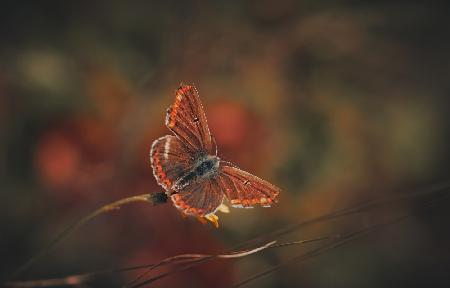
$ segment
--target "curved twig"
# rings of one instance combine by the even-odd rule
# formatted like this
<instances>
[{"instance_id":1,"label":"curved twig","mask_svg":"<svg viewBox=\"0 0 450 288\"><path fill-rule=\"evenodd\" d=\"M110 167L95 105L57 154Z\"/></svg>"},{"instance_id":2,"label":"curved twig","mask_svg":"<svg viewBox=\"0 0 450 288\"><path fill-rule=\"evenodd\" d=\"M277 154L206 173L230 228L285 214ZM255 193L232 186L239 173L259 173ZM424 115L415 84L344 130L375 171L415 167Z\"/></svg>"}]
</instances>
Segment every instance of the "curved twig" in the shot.
<instances>
[{"instance_id":1,"label":"curved twig","mask_svg":"<svg viewBox=\"0 0 450 288\"><path fill-rule=\"evenodd\" d=\"M152 205L156 205L164 203L167 201L167 196L162 192L157 192L159 193L137 195L121 199L109 204L103 206L95 210L89 214L78 221L69 226L57 235L50 243L34 256L31 258L18 269L16 271L10 279L15 279L32 266L36 262L44 256L62 240L69 234L85 224L94 218L100 215L111 211L120 209L121 206L131 203L138 202L146 202Z\"/></svg>"},{"instance_id":2,"label":"curved twig","mask_svg":"<svg viewBox=\"0 0 450 288\"><path fill-rule=\"evenodd\" d=\"M304 221L296 223L291 225L246 241L234 247L233 249L245 247L253 243L258 243L270 237L275 237L287 234L309 225L329 220L352 215L353 214L365 212L368 210L384 207L384 205L395 203L407 199L411 199L416 197L432 195L439 192L442 192L450 188L450 181L445 181L447 182L440 183L428 189L410 193L404 193L389 197L382 197L369 201L364 202L357 205L342 209ZM174 269L170 271L159 274L143 282L138 286L133 286L133 288L141 287L176 273L188 270L196 266L207 262L211 260L211 257L205 257L196 261ZM349 241L342 237L341 241L346 241L345 243ZM444 197L448 196L448 191L446 191Z\"/></svg>"},{"instance_id":3,"label":"curved twig","mask_svg":"<svg viewBox=\"0 0 450 288\"><path fill-rule=\"evenodd\" d=\"M232 259L245 257L262 251L268 249L277 248L314 242L331 239L338 237L336 234L331 236L321 237L310 239L276 244L277 241L272 241L252 249L237 251L226 254L220 254L216 255L210 254L183 254L163 259L157 263L125 268L87 273L83 274L71 275L59 278L43 279L23 281L13 281L5 283L6 287L18 287L22 288L27 287L45 287L60 286L64 285L69 286L76 286L86 284L93 277L101 274L119 272L125 272L139 269L148 268L127 286L132 285L143 277L149 272L162 266L186 262L190 262L192 263L204 258Z\"/></svg>"}]
</instances>

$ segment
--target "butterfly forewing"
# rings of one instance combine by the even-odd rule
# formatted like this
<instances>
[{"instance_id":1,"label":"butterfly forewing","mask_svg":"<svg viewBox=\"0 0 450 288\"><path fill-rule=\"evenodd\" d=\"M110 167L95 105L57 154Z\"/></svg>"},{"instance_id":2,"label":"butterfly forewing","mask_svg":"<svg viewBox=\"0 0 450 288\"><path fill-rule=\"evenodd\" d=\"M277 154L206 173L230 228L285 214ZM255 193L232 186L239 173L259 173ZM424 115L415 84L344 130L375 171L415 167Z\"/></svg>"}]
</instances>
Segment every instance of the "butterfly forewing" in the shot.
<instances>
[{"instance_id":1,"label":"butterfly forewing","mask_svg":"<svg viewBox=\"0 0 450 288\"><path fill-rule=\"evenodd\" d=\"M199 181L195 181L185 187L176 194L172 194L171 198L175 206L185 214L197 216L205 216L215 212L220 205L222 204L224 196L219 185L215 179L211 178L212 179L206 179Z\"/></svg>"},{"instance_id":2,"label":"butterfly forewing","mask_svg":"<svg viewBox=\"0 0 450 288\"><path fill-rule=\"evenodd\" d=\"M193 164L194 159L191 157L189 152L186 147L176 136L167 135L154 141L150 153L150 159L153 170L153 173L158 182L164 189L169 190L176 181L190 169Z\"/></svg>"},{"instance_id":3,"label":"butterfly forewing","mask_svg":"<svg viewBox=\"0 0 450 288\"><path fill-rule=\"evenodd\" d=\"M218 181L223 191L230 202L235 207L251 207L256 204L259 204L265 207L269 206L274 202L280 191L280 189L270 183L225 162L221 162L220 173L218 177Z\"/></svg>"},{"instance_id":4,"label":"butterfly forewing","mask_svg":"<svg viewBox=\"0 0 450 288\"><path fill-rule=\"evenodd\" d=\"M200 151L204 151L210 154L215 153L215 148L213 145L205 114L197 91L194 86L188 85L182 85L177 90L174 104L168 108L166 118L166 125L188 148L193 153Z\"/></svg>"}]
</instances>

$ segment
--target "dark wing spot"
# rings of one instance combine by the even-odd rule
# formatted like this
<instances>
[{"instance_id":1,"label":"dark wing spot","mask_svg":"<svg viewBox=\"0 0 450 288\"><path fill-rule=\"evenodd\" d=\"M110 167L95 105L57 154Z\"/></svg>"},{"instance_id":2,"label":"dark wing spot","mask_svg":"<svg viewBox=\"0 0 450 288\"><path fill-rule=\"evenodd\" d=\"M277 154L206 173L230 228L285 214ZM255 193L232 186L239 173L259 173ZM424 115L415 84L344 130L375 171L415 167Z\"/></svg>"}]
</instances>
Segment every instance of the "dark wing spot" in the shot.
<instances>
[{"instance_id":1,"label":"dark wing spot","mask_svg":"<svg viewBox=\"0 0 450 288\"><path fill-rule=\"evenodd\" d=\"M193 120L194 123L198 122L199 120L198 116L197 118L196 116Z\"/></svg>"},{"instance_id":2,"label":"dark wing spot","mask_svg":"<svg viewBox=\"0 0 450 288\"><path fill-rule=\"evenodd\" d=\"M249 180L245 180L243 184L246 185L250 183Z\"/></svg>"}]
</instances>

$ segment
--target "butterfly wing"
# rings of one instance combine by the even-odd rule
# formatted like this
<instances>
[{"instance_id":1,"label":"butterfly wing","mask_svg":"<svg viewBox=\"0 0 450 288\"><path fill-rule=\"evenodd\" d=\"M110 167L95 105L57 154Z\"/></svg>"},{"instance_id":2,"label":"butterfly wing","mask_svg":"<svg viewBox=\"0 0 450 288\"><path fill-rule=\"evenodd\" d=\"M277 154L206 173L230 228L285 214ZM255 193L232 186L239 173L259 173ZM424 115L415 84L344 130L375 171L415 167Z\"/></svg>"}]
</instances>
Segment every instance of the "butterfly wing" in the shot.
<instances>
[{"instance_id":1,"label":"butterfly wing","mask_svg":"<svg viewBox=\"0 0 450 288\"><path fill-rule=\"evenodd\" d=\"M227 163L222 161L220 167L220 174L217 180L222 190L234 208L235 207L239 208L246 207L251 207L256 204L260 204L264 207L268 207L273 203L280 192L280 189L270 183Z\"/></svg>"},{"instance_id":2,"label":"butterfly wing","mask_svg":"<svg viewBox=\"0 0 450 288\"><path fill-rule=\"evenodd\" d=\"M204 151L213 156L216 150L213 146L211 135L208 127L206 117L197 91L194 86L182 84L177 90L174 104L168 108L166 116L166 125L189 149L193 153L200 151Z\"/></svg>"},{"instance_id":3,"label":"butterfly wing","mask_svg":"<svg viewBox=\"0 0 450 288\"><path fill-rule=\"evenodd\" d=\"M185 146L177 137L170 135L166 135L154 141L150 151L150 157L151 165L153 169L153 173L159 185L161 185L165 190L169 190L177 179L192 167L194 159L190 158L190 154Z\"/></svg>"},{"instance_id":4,"label":"butterfly wing","mask_svg":"<svg viewBox=\"0 0 450 288\"><path fill-rule=\"evenodd\" d=\"M195 216L203 217L215 212L220 205L222 204L224 196L218 182L215 178L210 178L199 181L195 181L185 187L177 193L172 195L171 198L175 206L185 214Z\"/></svg>"}]
</instances>

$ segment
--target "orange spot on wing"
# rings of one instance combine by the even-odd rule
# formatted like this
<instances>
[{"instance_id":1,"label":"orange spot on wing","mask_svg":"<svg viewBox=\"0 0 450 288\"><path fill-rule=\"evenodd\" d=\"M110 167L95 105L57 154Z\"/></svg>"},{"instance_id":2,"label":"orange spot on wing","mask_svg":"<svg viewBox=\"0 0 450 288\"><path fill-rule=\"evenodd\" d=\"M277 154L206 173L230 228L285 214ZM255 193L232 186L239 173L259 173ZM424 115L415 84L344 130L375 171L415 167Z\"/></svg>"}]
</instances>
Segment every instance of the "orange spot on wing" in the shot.
<instances>
[{"instance_id":1,"label":"orange spot on wing","mask_svg":"<svg viewBox=\"0 0 450 288\"><path fill-rule=\"evenodd\" d=\"M203 217L204 215L204 210L199 208L192 207L182 200L182 197L178 194L173 194L171 197L172 200L175 206L185 214L189 215L193 215Z\"/></svg>"},{"instance_id":2,"label":"orange spot on wing","mask_svg":"<svg viewBox=\"0 0 450 288\"><path fill-rule=\"evenodd\" d=\"M170 116L169 128L173 128L175 126L176 122L176 117L182 100L187 91L189 91L193 87L189 85L184 85L179 88L176 93L175 103L173 105L170 114Z\"/></svg>"},{"instance_id":3,"label":"orange spot on wing","mask_svg":"<svg viewBox=\"0 0 450 288\"><path fill-rule=\"evenodd\" d=\"M263 198L245 199L241 199L243 200L237 199L231 199L230 202L233 205L241 205L245 207L252 206L258 204L260 204L264 206L271 206L269 205L275 202L276 201L270 198L261 197Z\"/></svg>"},{"instance_id":4,"label":"orange spot on wing","mask_svg":"<svg viewBox=\"0 0 450 288\"><path fill-rule=\"evenodd\" d=\"M155 153L153 157L153 162L156 170L156 174L161 182L167 187L169 187L171 186L171 182L167 177L166 173L165 173L161 164L161 162L159 159L159 153Z\"/></svg>"}]
</instances>

